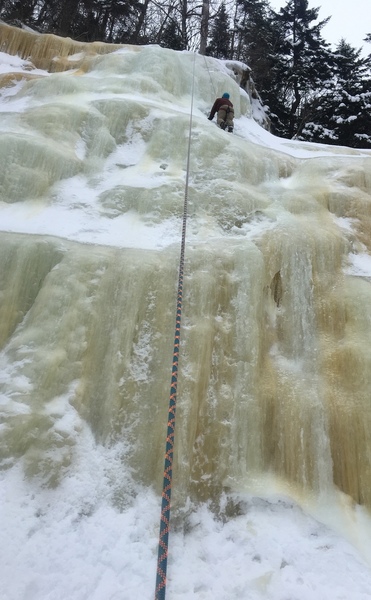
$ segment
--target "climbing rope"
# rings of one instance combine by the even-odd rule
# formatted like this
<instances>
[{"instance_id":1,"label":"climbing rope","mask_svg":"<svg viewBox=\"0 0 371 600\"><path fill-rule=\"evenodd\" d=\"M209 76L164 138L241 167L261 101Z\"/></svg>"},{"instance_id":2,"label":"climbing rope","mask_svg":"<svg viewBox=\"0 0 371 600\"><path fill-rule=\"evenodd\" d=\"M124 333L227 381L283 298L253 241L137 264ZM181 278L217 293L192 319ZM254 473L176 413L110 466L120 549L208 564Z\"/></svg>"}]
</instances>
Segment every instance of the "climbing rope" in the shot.
<instances>
[{"instance_id":1,"label":"climbing rope","mask_svg":"<svg viewBox=\"0 0 371 600\"><path fill-rule=\"evenodd\" d=\"M177 300L175 332L171 381L168 415L168 420L164 467L164 473L162 497L160 527L157 568L155 600L165 600L169 533L171 501L172 471L174 443L178 369L182 304L184 263L188 199L189 174L190 170L191 141L193 109L195 70L195 56L194 54L191 105L188 141L188 148L186 172L185 191L183 210L183 219L179 268Z\"/></svg>"}]
</instances>

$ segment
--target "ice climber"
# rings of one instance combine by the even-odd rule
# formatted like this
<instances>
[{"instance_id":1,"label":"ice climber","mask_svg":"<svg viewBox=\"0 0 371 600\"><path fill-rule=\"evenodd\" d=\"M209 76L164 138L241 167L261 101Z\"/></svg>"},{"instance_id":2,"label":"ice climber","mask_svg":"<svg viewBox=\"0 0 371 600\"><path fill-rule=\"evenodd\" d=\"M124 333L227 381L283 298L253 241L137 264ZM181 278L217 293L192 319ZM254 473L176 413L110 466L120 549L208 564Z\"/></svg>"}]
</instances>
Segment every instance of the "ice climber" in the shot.
<instances>
[{"instance_id":1,"label":"ice climber","mask_svg":"<svg viewBox=\"0 0 371 600\"><path fill-rule=\"evenodd\" d=\"M214 103L209 116L208 119L211 120L214 118L215 113L217 113L217 125L224 130L228 130L228 132L233 132L234 122L233 123L234 115L234 110L232 102L230 100L230 95L226 92L221 97L216 99Z\"/></svg>"}]
</instances>

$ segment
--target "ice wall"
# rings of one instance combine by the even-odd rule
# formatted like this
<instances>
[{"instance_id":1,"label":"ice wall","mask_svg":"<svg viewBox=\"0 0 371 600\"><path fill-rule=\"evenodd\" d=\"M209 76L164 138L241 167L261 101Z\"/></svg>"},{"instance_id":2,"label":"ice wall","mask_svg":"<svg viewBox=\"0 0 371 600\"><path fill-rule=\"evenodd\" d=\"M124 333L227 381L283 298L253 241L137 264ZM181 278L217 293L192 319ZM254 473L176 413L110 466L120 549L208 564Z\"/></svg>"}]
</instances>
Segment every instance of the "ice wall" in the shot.
<instances>
[{"instance_id":1,"label":"ice wall","mask_svg":"<svg viewBox=\"0 0 371 600\"><path fill-rule=\"evenodd\" d=\"M281 144L272 136L264 138L250 118L250 100L222 62L154 47L127 47L94 56L94 46L75 48L74 42L58 40L59 55L77 61L75 70L50 74L24 50L18 54L31 57L12 78L10 68L1 90L0 185L1 260L0 265L0 374L3 419L1 457L4 468L22 459L26 475L55 487L74 467L81 430L90 427L98 445L123 444L122 459L128 463L136 479L160 490L168 403L192 82L195 72L195 86L181 354L178 396L174 498L215 498L224 489L248 489L268 475L284 483L293 495L328 494L335 486L358 502L371 507L371 428L370 273L364 267L370 256L371 156L366 152L291 143ZM228 136L205 118L216 95L229 89L236 112L236 135ZM29 39L18 31L9 49L14 55Z\"/></svg>"}]
</instances>

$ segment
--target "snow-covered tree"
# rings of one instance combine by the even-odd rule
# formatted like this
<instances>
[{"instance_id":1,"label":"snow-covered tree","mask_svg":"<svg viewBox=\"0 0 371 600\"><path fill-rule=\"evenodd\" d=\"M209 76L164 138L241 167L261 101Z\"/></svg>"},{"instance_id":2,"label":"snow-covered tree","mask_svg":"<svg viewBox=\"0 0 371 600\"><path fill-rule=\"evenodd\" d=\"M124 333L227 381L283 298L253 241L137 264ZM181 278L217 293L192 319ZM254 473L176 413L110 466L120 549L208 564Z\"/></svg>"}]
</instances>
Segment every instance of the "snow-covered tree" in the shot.
<instances>
[{"instance_id":1,"label":"snow-covered tree","mask_svg":"<svg viewBox=\"0 0 371 600\"><path fill-rule=\"evenodd\" d=\"M287 4L277 13L273 11L273 18L279 33L274 52L272 70L272 84L267 98L275 128L277 134L291 138L297 135L302 127L305 108L311 100L317 96L325 81L330 78L332 66L332 54L329 48L329 44L322 38L321 31L330 18L318 22L319 8L308 8L308 0L288 0Z\"/></svg>"},{"instance_id":2,"label":"snow-covered tree","mask_svg":"<svg viewBox=\"0 0 371 600\"><path fill-rule=\"evenodd\" d=\"M333 75L320 99L312 104L312 120L306 124L301 133L301 139L339 145L344 145L357 148L371 148L371 95L370 58L361 58L361 49L356 49L342 39L339 43L334 54L334 60Z\"/></svg>"}]
</instances>

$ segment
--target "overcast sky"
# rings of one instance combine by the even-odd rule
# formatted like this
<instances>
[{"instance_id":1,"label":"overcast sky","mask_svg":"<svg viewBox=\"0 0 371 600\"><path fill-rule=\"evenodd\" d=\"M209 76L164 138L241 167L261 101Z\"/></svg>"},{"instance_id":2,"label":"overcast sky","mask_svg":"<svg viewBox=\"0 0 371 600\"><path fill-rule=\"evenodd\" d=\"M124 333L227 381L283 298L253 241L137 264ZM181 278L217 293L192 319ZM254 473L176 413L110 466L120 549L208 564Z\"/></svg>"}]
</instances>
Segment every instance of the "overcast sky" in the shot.
<instances>
[{"instance_id":1,"label":"overcast sky","mask_svg":"<svg viewBox=\"0 0 371 600\"><path fill-rule=\"evenodd\" d=\"M366 33L371 33L371 20L370 16L371 0L309 0L309 7L320 7L319 19L322 20L331 15L331 21L322 29L323 37L330 43L336 45L339 40L344 37L348 43L357 48L363 46L364 50L363 54L367 54L371 53L371 44L363 41ZM270 0L270 5L276 10L285 5L287 0Z\"/></svg>"}]
</instances>

